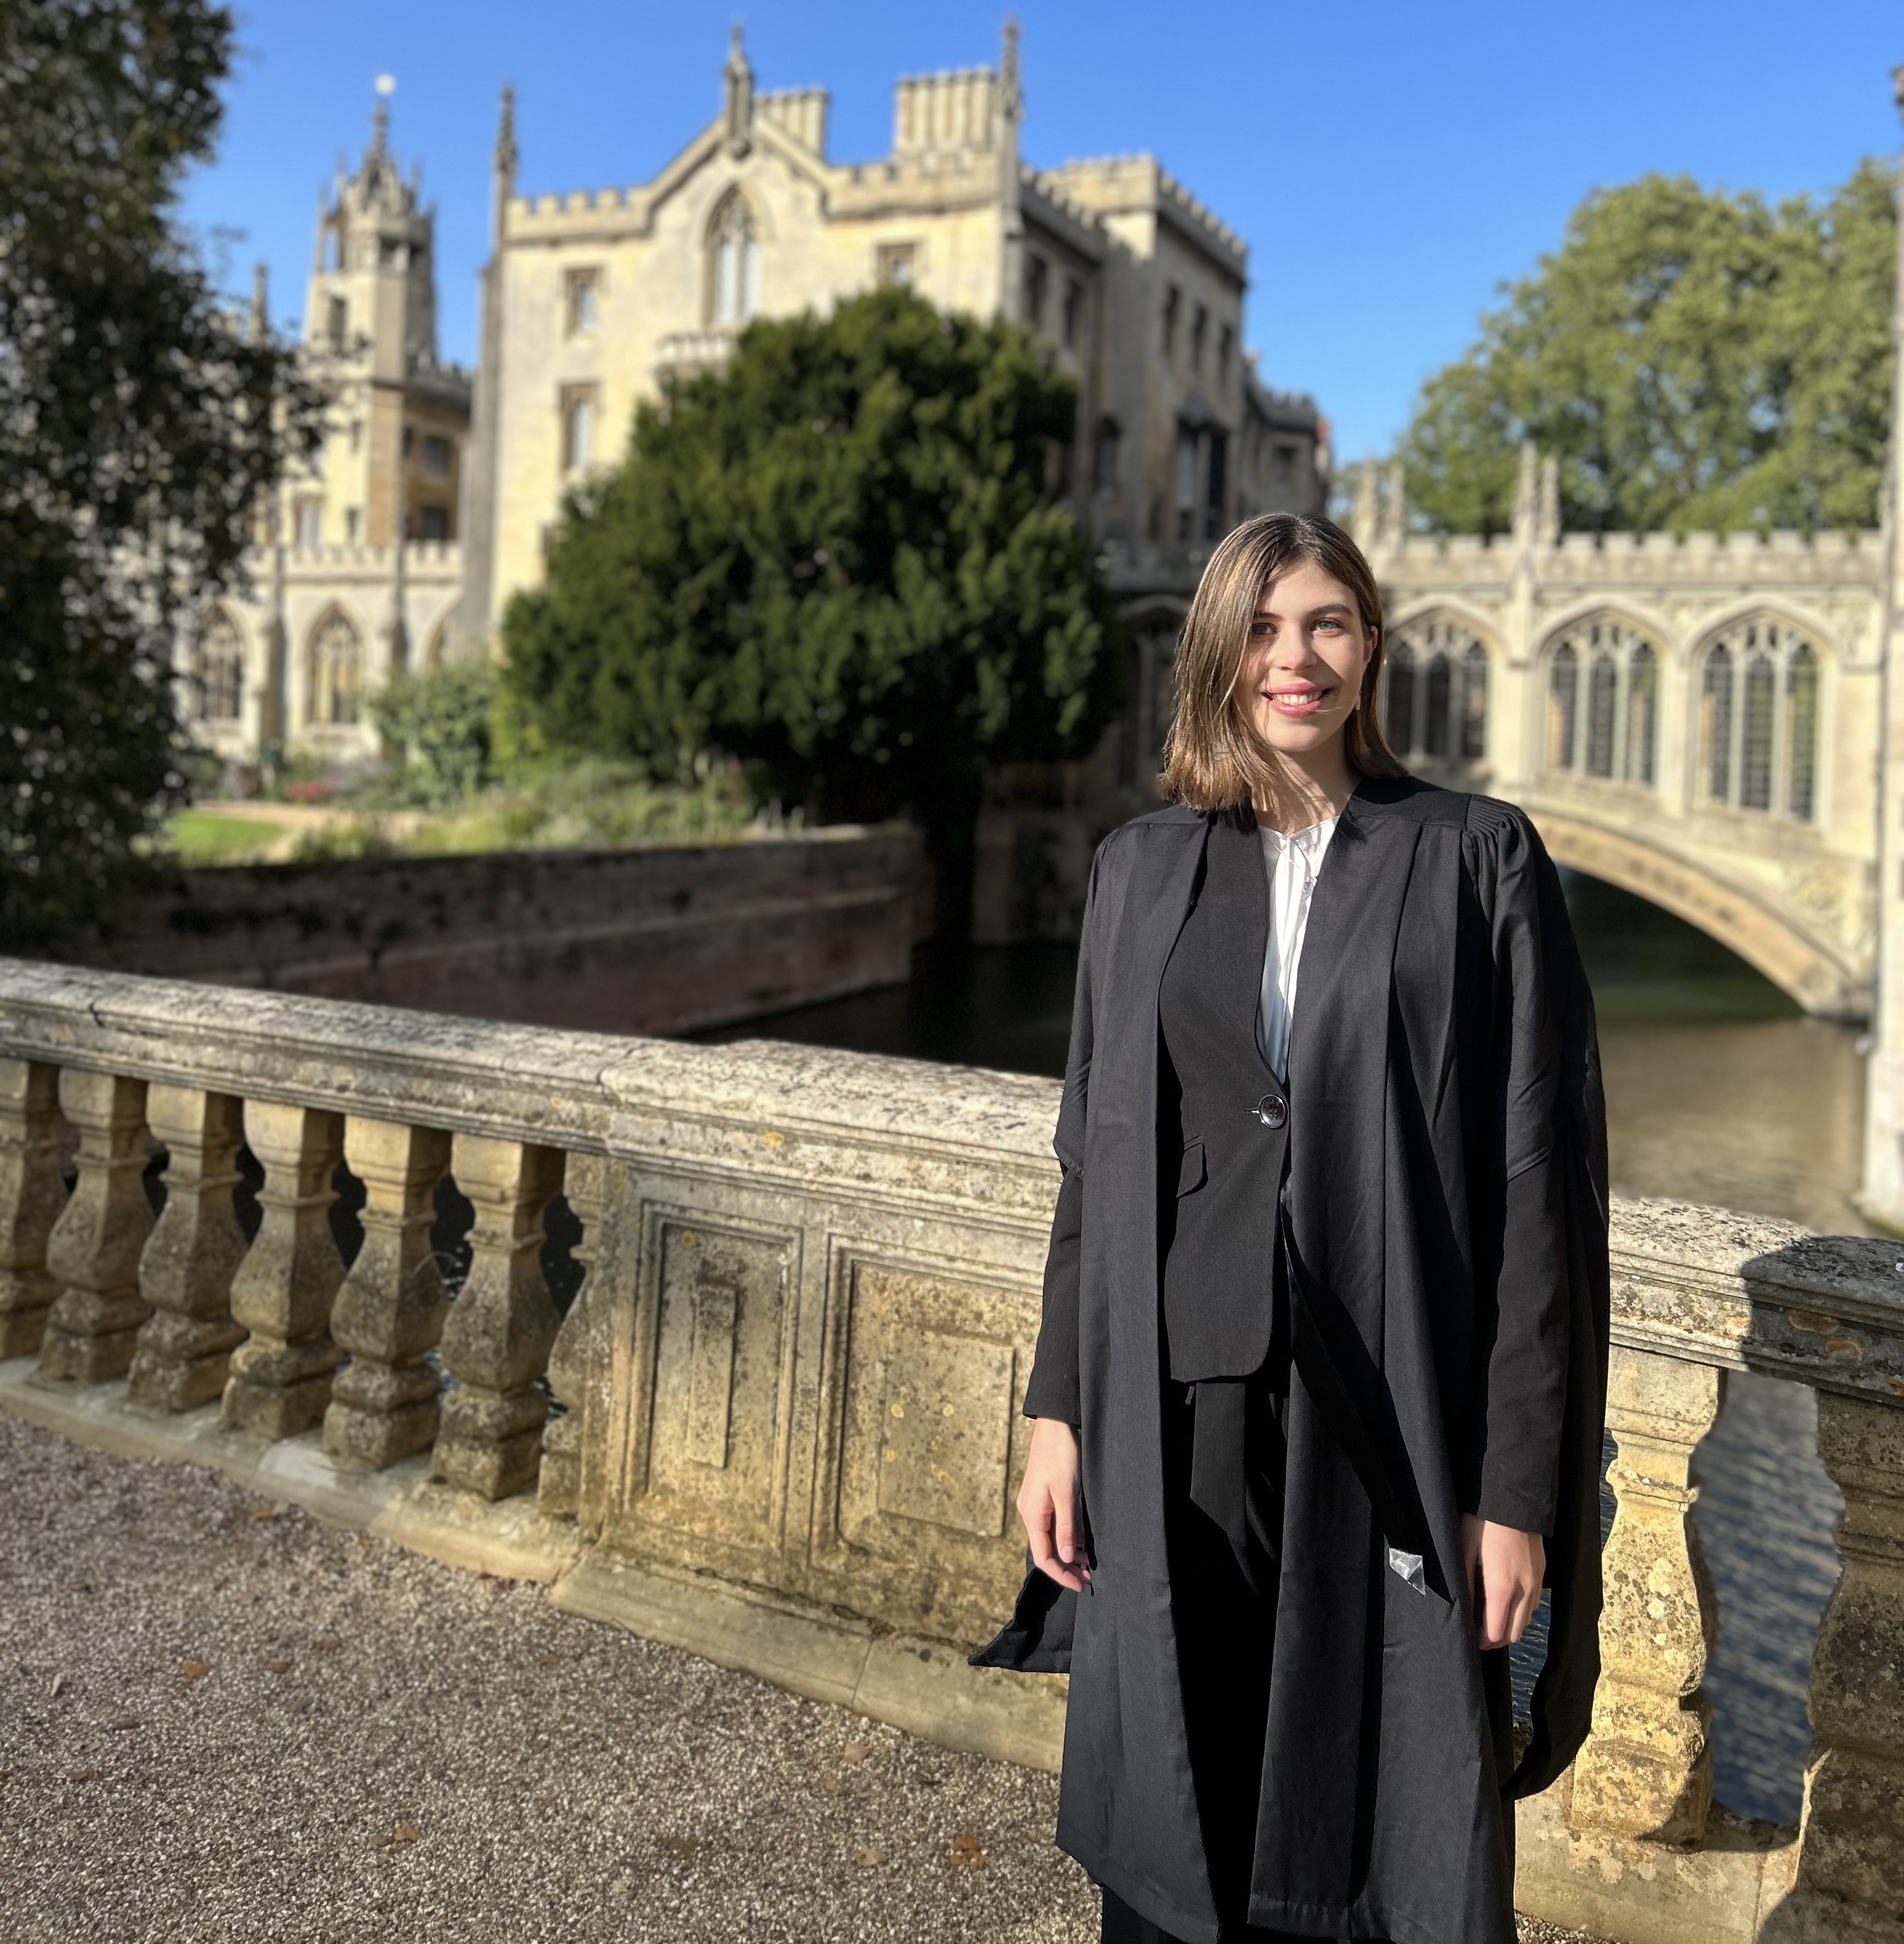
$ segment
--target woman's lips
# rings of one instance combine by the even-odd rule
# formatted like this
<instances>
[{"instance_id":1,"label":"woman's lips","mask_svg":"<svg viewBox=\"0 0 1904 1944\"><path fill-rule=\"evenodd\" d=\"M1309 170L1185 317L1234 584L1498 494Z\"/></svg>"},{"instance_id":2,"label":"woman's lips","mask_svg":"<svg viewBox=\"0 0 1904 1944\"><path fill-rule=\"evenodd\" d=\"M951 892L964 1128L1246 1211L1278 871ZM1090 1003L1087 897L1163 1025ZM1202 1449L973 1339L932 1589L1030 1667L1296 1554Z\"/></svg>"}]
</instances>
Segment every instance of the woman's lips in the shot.
<instances>
[{"instance_id":1,"label":"woman's lips","mask_svg":"<svg viewBox=\"0 0 1904 1944\"><path fill-rule=\"evenodd\" d=\"M1264 691L1265 698L1276 712L1286 715L1299 717L1312 715L1327 703L1331 691L1327 689L1309 687Z\"/></svg>"}]
</instances>

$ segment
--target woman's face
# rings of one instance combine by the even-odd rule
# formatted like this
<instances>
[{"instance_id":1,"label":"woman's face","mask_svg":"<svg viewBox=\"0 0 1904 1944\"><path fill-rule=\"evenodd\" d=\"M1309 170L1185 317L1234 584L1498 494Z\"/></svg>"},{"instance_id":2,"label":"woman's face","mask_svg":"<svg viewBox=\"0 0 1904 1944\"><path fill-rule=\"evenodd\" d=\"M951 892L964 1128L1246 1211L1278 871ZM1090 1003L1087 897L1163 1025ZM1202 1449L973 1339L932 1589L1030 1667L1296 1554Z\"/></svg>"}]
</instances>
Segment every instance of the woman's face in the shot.
<instances>
[{"instance_id":1,"label":"woman's face","mask_svg":"<svg viewBox=\"0 0 1904 1944\"><path fill-rule=\"evenodd\" d=\"M1340 740L1359 697L1363 676L1373 648L1351 590L1315 564L1303 561L1272 581L1259 601L1238 672L1235 697L1261 737L1281 754L1305 756Z\"/></svg>"}]
</instances>

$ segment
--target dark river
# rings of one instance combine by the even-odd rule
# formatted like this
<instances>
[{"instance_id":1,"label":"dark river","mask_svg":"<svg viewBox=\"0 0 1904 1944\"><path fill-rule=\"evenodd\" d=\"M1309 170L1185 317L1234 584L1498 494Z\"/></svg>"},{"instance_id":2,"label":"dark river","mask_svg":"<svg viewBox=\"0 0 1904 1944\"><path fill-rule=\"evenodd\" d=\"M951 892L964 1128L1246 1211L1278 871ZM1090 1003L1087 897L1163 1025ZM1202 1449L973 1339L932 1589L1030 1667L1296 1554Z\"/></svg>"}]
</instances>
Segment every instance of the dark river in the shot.
<instances>
[{"instance_id":1,"label":"dark river","mask_svg":"<svg viewBox=\"0 0 1904 1944\"><path fill-rule=\"evenodd\" d=\"M1826 1232L1869 1232L1849 1201L1859 1177L1863 1078L1856 1031L1807 1019L1768 982L1718 943L1659 909L1591 879L1570 875L1567 893L1598 1008L1614 1189L1628 1194L1676 1198L1786 1217ZM1696 1524L1719 1598L1721 1632L1705 1684L1712 1706L1717 1798L1738 1813L1795 1823L1810 1736L1804 1697L1811 1644L1838 1568L1832 1534L1841 1503L1816 1456L1816 1402L1804 1388L1735 1373L1718 1424L1698 1454ZM1070 946L1026 945L956 951L921 947L910 984L796 1010L702 1036L715 1039L772 1037L1054 1075L1063 1071L1075 955Z\"/></svg>"}]
</instances>

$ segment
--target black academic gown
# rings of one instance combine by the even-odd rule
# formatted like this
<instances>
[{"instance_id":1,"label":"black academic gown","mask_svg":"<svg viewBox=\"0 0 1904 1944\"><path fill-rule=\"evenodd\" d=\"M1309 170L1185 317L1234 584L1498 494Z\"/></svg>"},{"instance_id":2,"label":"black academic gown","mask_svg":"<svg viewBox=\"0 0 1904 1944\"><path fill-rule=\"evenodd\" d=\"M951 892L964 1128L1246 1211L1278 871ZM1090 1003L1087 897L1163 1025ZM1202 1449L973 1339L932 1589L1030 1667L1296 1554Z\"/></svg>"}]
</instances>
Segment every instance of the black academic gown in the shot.
<instances>
[{"instance_id":1,"label":"black academic gown","mask_svg":"<svg viewBox=\"0 0 1904 1944\"><path fill-rule=\"evenodd\" d=\"M1362 783L1343 814L1312 895L1290 1054L1290 1122L1282 1221L1293 1310L1281 1567L1249 1921L1304 1936L1392 1938L1399 1944L1512 1944L1509 1795L1546 1787L1584 1739L1598 1669L1598 1483L1607 1325L1604 1121L1590 1001L1554 871L1527 820L1514 807L1407 780ZM1066 1079L1055 1145L1066 1177L1028 1409L1078 1423L1094 1580L1083 1598L1032 1574L1009 1626L977 1660L1071 1674L1058 1842L1127 1905L1189 1944L1217 1944L1219 1930L1191 1767L1167 1543L1158 1263L1158 990L1194 895L1214 818L1176 807L1127 824L1099 847L1086 913ZM1458 1516L1465 1510L1549 1536L1550 1647L1533 1699L1533 1739L1512 1778L1500 1774L1460 1563ZM1425 1555L1416 1585L1388 1567L1391 1546Z\"/></svg>"}]
</instances>

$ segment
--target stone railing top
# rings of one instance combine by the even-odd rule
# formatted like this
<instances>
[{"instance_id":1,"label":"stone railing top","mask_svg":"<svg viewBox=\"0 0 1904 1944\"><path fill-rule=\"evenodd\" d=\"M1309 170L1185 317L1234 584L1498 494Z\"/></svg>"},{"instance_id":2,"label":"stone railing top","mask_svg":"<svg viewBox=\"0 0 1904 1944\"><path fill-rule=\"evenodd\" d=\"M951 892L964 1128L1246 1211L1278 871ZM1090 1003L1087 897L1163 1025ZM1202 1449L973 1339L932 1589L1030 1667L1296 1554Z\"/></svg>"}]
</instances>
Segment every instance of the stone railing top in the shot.
<instances>
[{"instance_id":1,"label":"stone railing top","mask_svg":"<svg viewBox=\"0 0 1904 1944\"><path fill-rule=\"evenodd\" d=\"M1037 1230L1049 1220L1057 1167L1049 1146L1060 1088L1047 1078L768 1041L706 1045L518 1026L373 1005L0 959L0 1054L229 1093L638 1159L644 1168L728 1177L777 1191L932 1208L1015 1229ZM1841 1392L1904 1401L1904 1246L1869 1238L1813 1236L1789 1223L1675 1202L1619 1200L1612 1210L1613 1315L1615 1339L1632 1347L1711 1364L1755 1368Z\"/></svg>"}]
</instances>

